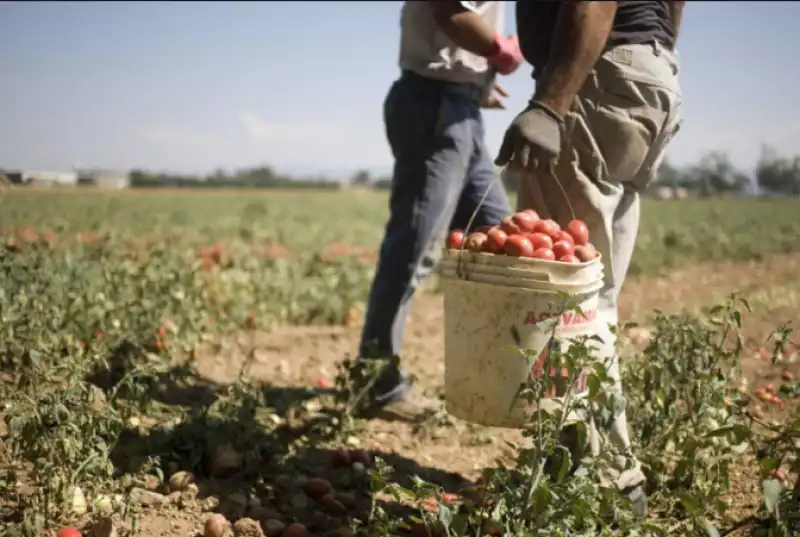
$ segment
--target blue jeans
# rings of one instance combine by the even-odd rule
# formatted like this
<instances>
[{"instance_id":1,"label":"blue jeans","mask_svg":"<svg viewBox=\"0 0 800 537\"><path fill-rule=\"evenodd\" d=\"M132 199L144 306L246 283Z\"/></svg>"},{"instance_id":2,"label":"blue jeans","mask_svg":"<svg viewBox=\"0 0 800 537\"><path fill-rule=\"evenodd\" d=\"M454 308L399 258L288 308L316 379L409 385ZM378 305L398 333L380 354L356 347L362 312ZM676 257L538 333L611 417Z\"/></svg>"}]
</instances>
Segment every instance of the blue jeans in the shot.
<instances>
[{"instance_id":1,"label":"blue jeans","mask_svg":"<svg viewBox=\"0 0 800 537\"><path fill-rule=\"evenodd\" d=\"M399 356L407 316L415 289L425 280L439 259L444 237L449 229L464 229L473 213L477 212L473 227L496 224L511 212L505 190L496 177L492 158L484 141L484 127L479 106L480 91L474 86L437 81L405 71L390 89L384 103L384 117L387 136L395 160L390 197L390 215L382 242L377 269L370 292L359 354L362 359L389 359ZM403 398L409 389L405 373L398 367L389 367L376 383L372 396L380 404ZM491 185L491 190L479 207L482 198Z\"/></svg>"}]
</instances>

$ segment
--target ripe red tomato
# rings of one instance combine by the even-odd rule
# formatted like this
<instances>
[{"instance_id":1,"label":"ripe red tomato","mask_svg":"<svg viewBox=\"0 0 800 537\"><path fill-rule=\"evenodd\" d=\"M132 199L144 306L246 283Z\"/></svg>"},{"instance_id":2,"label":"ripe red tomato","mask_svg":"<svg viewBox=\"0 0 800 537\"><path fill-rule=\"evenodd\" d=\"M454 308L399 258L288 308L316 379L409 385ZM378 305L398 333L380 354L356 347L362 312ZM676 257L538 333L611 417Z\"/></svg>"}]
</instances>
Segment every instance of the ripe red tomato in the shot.
<instances>
[{"instance_id":1,"label":"ripe red tomato","mask_svg":"<svg viewBox=\"0 0 800 537\"><path fill-rule=\"evenodd\" d=\"M461 230L453 230L449 235L447 241L447 249L461 249L464 239L464 232Z\"/></svg>"},{"instance_id":2,"label":"ripe red tomato","mask_svg":"<svg viewBox=\"0 0 800 537\"><path fill-rule=\"evenodd\" d=\"M531 241L535 249L544 248L553 248L553 241L549 235L539 232L535 232L526 235Z\"/></svg>"},{"instance_id":3,"label":"ripe red tomato","mask_svg":"<svg viewBox=\"0 0 800 537\"><path fill-rule=\"evenodd\" d=\"M487 237L486 250L493 253L498 253L502 252L505 243L508 237L507 233L496 227L488 230Z\"/></svg>"},{"instance_id":4,"label":"ripe red tomato","mask_svg":"<svg viewBox=\"0 0 800 537\"><path fill-rule=\"evenodd\" d=\"M558 257L558 261L567 263L571 263L575 264L580 263L580 261L575 255L569 254L571 255L566 255L559 258Z\"/></svg>"},{"instance_id":5,"label":"ripe red tomato","mask_svg":"<svg viewBox=\"0 0 800 537\"><path fill-rule=\"evenodd\" d=\"M565 256L574 254L574 244L568 241L557 241L553 244L552 248L556 258L561 258Z\"/></svg>"},{"instance_id":6,"label":"ripe red tomato","mask_svg":"<svg viewBox=\"0 0 800 537\"><path fill-rule=\"evenodd\" d=\"M567 231L561 230L553 237L554 242L555 241L567 241L574 245L575 243L573 238Z\"/></svg>"},{"instance_id":7,"label":"ripe red tomato","mask_svg":"<svg viewBox=\"0 0 800 537\"><path fill-rule=\"evenodd\" d=\"M552 249L548 248L539 248L533 252L532 257L550 261L555 261L555 255Z\"/></svg>"},{"instance_id":8,"label":"ripe red tomato","mask_svg":"<svg viewBox=\"0 0 800 537\"><path fill-rule=\"evenodd\" d=\"M504 245L504 250L507 255L518 257L529 257L533 254L534 250L532 243L528 238L517 234L509 235Z\"/></svg>"},{"instance_id":9,"label":"ripe red tomato","mask_svg":"<svg viewBox=\"0 0 800 537\"><path fill-rule=\"evenodd\" d=\"M537 218L533 218L535 217L529 213L523 212L519 212L512 215L512 220L517 226L521 232L532 232L537 221Z\"/></svg>"},{"instance_id":10,"label":"ripe red tomato","mask_svg":"<svg viewBox=\"0 0 800 537\"><path fill-rule=\"evenodd\" d=\"M72 527L63 527L57 532L57 537L81 537L81 533L76 528Z\"/></svg>"},{"instance_id":11,"label":"ripe red tomato","mask_svg":"<svg viewBox=\"0 0 800 537\"><path fill-rule=\"evenodd\" d=\"M576 245L587 245L589 242L589 233L588 228L584 222L576 219L570 222L567 227L568 231L573 238Z\"/></svg>"},{"instance_id":12,"label":"ripe red tomato","mask_svg":"<svg viewBox=\"0 0 800 537\"><path fill-rule=\"evenodd\" d=\"M584 245L580 245L575 247L575 254L582 262L589 261L597 257L597 252L593 245L589 244Z\"/></svg>"},{"instance_id":13,"label":"ripe red tomato","mask_svg":"<svg viewBox=\"0 0 800 537\"><path fill-rule=\"evenodd\" d=\"M531 215L537 220L541 219L540 218L540 217L536 211L532 209L525 209L527 210L522 211Z\"/></svg>"},{"instance_id":14,"label":"ripe red tomato","mask_svg":"<svg viewBox=\"0 0 800 537\"><path fill-rule=\"evenodd\" d=\"M508 236L521 233L521 231L517 224L516 224L511 216L506 216L501 221L500 227Z\"/></svg>"},{"instance_id":15,"label":"ripe red tomato","mask_svg":"<svg viewBox=\"0 0 800 537\"><path fill-rule=\"evenodd\" d=\"M557 223L550 219L536 221L534 229L535 233L536 232L544 233L552 238L561 230Z\"/></svg>"}]
</instances>

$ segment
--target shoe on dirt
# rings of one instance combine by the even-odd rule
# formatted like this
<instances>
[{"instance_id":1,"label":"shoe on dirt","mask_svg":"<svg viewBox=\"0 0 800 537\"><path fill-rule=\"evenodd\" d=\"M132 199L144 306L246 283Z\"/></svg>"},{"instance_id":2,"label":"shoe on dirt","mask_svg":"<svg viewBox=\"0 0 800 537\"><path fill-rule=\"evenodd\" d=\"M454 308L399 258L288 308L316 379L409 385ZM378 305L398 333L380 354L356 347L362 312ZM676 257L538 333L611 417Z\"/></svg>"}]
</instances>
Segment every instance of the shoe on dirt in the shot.
<instances>
[{"instance_id":1,"label":"shoe on dirt","mask_svg":"<svg viewBox=\"0 0 800 537\"><path fill-rule=\"evenodd\" d=\"M643 518L648 516L649 512L646 494L642 485L639 485L622 491L622 493L630 499L633 513L638 517Z\"/></svg>"},{"instance_id":2,"label":"shoe on dirt","mask_svg":"<svg viewBox=\"0 0 800 537\"><path fill-rule=\"evenodd\" d=\"M413 422L423 421L432 417L439 413L443 408L440 400L428 397L411 387L402 397L383 402L375 399L367 410L366 408L364 414L370 417Z\"/></svg>"}]
</instances>

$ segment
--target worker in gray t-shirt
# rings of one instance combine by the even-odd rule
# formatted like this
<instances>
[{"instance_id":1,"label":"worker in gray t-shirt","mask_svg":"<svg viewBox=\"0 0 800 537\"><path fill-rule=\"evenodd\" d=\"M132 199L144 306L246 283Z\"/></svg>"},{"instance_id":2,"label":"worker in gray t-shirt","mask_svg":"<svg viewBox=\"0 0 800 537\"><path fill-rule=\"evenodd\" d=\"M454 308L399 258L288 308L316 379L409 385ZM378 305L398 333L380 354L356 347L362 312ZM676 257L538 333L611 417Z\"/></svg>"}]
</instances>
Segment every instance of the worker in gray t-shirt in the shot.
<instances>
[{"instance_id":1,"label":"worker in gray t-shirt","mask_svg":"<svg viewBox=\"0 0 800 537\"><path fill-rule=\"evenodd\" d=\"M505 96L503 90L494 83L496 74L508 75L523 62L516 36L505 37L501 34L504 23L504 1L437 1L407 1L402 8L400 58L401 75L391 86L384 104L384 118L387 136L395 161L391 187L390 214L381 246L379 262L371 289L359 353L360 359L383 359L387 366L371 391L371 409L384 415L409 419L421 417L438 408L438 402L413 391L398 362L406 319L414 291L429 274L438 259L447 229L466 228L470 216L477 211L473 227L496 224L511 212L505 192L500 182L494 182L495 169L484 139L485 133L480 108L503 108L498 95Z\"/></svg>"}]
</instances>

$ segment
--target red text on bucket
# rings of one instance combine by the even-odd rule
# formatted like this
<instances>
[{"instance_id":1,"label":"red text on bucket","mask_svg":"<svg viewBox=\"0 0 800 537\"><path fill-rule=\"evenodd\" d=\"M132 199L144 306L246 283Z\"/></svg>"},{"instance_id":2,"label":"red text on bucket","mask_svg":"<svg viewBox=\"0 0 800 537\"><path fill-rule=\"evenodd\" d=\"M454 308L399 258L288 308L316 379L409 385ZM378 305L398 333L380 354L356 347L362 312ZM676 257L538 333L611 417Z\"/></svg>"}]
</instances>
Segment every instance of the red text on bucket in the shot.
<instances>
[{"instance_id":1,"label":"red text on bucket","mask_svg":"<svg viewBox=\"0 0 800 537\"><path fill-rule=\"evenodd\" d=\"M561 314L560 319L560 324L564 326L572 326L589 323L595 320L597 314L597 310L591 310L582 312L574 311L569 311ZM547 311L543 312L529 311L525 314L524 325L533 325L554 317L553 313Z\"/></svg>"},{"instance_id":2,"label":"red text on bucket","mask_svg":"<svg viewBox=\"0 0 800 537\"><path fill-rule=\"evenodd\" d=\"M567 368L559 368L560 372L551 367L549 370L549 377L555 379L552 386L543 394L543 397L550 398L565 395L570 380ZM541 378L547 356L549 343L541 352L536 362L530 370L529 380L537 380ZM572 390L573 394L579 394L588 390L587 376L586 371L582 371L576 380Z\"/></svg>"}]
</instances>

